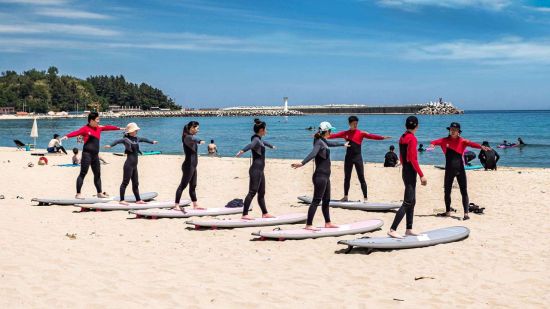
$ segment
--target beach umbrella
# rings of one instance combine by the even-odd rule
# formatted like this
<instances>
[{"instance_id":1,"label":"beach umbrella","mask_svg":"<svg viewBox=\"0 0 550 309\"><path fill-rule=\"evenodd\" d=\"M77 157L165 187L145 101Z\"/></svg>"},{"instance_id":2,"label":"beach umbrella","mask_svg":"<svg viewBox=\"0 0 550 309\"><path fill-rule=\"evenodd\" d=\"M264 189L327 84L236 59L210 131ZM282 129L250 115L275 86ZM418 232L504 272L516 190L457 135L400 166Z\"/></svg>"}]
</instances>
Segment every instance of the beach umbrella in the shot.
<instances>
[{"instance_id":1,"label":"beach umbrella","mask_svg":"<svg viewBox=\"0 0 550 309\"><path fill-rule=\"evenodd\" d=\"M35 117L34 120L30 135L34 140L34 146L36 149L36 140L38 136L38 130L37 121Z\"/></svg>"}]
</instances>

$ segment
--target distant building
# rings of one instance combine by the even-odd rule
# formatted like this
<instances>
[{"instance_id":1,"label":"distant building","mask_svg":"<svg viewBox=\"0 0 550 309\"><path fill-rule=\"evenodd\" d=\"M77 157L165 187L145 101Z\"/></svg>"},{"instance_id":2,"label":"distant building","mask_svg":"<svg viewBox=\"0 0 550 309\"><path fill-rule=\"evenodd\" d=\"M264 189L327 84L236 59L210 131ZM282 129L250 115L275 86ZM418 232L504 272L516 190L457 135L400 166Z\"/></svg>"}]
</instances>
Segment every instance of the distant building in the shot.
<instances>
[{"instance_id":1,"label":"distant building","mask_svg":"<svg viewBox=\"0 0 550 309\"><path fill-rule=\"evenodd\" d=\"M109 106L108 110L111 112L126 112L137 111L141 111L141 108L138 106L132 107L134 106L128 106L130 107L125 106L113 105L109 105Z\"/></svg>"},{"instance_id":2,"label":"distant building","mask_svg":"<svg viewBox=\"0 0 550 309\"><path fill-rule=\"evenodd\" d=\"M0 107L0 114L15 114L15 108L13 107Z\"/></svg>"},{"instance_id":3,"label":"distant building","mask_svg":"<svg viewBox=\"0 0 550 309\"><path fill-rule=\"evenodd\" d=\"M283 98L284 102L284 107L283 111L286 112L288 112L288 97L285 97Z\"/></svg>"}]
</instances>

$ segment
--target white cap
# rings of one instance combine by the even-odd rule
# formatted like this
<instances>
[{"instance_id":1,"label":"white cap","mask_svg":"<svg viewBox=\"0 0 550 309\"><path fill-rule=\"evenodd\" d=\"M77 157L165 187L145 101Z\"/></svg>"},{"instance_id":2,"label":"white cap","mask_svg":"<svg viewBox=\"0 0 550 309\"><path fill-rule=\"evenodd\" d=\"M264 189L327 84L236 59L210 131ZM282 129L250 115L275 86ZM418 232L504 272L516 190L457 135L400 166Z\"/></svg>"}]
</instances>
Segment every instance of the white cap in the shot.
<instances>
[{"instance_id":1,"label":"white cap","mask_svg":"<svg viewBox=\"0 0 550 309\"><path fill-rule=\"evenodd\" d=\"M335 129L330 123L325 121L326 122L321 122L319 126L320 131L321 131L325 132L323 131L335 130Z\"/></svg>"},{"instance_id":2,"label":"white cap","mask_svg":"<svg viewBox=\"0 0 550 309\"><path fill-rule=\"evenodd\" d=\"M126 126L125 131L126 133L130 133L141 129L137 126L137 124L133 122L131 123L130 123Z\"/></svg>"}]
</instances>

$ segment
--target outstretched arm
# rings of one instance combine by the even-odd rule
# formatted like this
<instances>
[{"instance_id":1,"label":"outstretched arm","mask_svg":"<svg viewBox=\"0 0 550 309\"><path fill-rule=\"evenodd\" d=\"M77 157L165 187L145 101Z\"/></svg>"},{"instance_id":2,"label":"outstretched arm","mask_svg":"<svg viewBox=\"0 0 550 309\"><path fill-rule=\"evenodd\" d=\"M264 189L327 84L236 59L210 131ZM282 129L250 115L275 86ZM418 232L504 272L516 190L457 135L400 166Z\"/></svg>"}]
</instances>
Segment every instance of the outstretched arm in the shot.
<instances>
[{"instance_id":1,"label":"outstretched arm","mask_svg":"<svg viewBox=\"0 0 550 309\"><path fill-rule=\"evenodd\" d=\"M121 130L121 128L116 126L108 125L104 126L100 126L100 130L103 131L116 131Z\"/></svg>"},{"instance_id":2,"label":"outstretched arm","mask_svg":"<svg viewBox=\"0 0 550 309\"><path fill-rule=\"evenodd\" d=\"M328 138L329 139L341 138L345 138L346 136L347 131L342 131L334 134L330 134Z\"/></svg>"},{"instance_id":3,"label":"outstretched arm","mask_svg":"<svg viewBox=\"0 0 550 309\"><path fill-rule=\"evenodd\" d=\"M84 132L84 128L81 128L77 130L67 134L68 135L64 135L68 138L70 138L82 135Z\"/></svg>"},{"instance_id":4,"label":"outstretched arm","mask_svg":"<svg viewBox=\"0 0 550 309\"><path fill-rule=\"evenodd\" d=\"M344 142L342 142L326 141L327 146L332 147L344 147L348 144Z\"/></svg>"},{"instance_id":5,"label":"outstretched arm","mask_svg":"<svg viewBox=\"0 0 550 309\"><path fill-rule=\"evenodd\" d=\"M267 141L263 141L263 144L267 147L273 149L276 147L274 146L268 142Z\"/></svg>"},{"instance_id":6,"label":"outstretched arm","mask_svg":"<svg viewBox=\"0 0 550 309\"><path fill-rule=\"evenodd\" d=\"M316 156L319 152L321 148L321 147L320 143L315 143L314 147L310 153L306 156L306 158L302 160L301 164L304 165L306 164L314 158L316 157Z\"/></svg>"},{"instance_id":7,"label":"outstretched arm","mask_svg":"<svg viewBox=\"0 0 550 309\"><path fill-rule=\"evenodd\" d=\"M378 140L383 140L387 138L385 137L380 135L367 133L368 132L362 132L362 137L367 139Z\"/></svg>"},{"instance_id":8,"label":"outstretched arm","mask_svg":"<svg viewBox=\"0 0 550 309\"><path fill-rule=\"evenodd\" d=\"M146 143L153 144L156 142L154 141L144 137L138 137L138 142L142 142Z\"/></svg>"}]
</instances>

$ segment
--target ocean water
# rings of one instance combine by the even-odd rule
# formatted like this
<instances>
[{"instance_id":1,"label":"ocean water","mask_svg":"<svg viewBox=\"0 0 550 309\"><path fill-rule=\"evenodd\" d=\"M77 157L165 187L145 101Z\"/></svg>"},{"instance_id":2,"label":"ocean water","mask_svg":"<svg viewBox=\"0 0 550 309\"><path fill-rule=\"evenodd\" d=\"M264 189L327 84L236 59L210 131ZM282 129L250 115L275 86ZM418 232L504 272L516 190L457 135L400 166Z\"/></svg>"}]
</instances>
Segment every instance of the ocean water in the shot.
<instances>
[{"instance_id":1,"label":"ocean water","mask_svg":"<svg viewBox=\"0 0 550 309\"><path fill-rule=\"evenodd\" d=\"M550 167L550 110L543 111L468 111L463 115L441 116L419 115L420 127L417 135L419 142L427 147L430 141L447 135L446 127L453 121L461 122L464 137L479 143L487 139L494 148L504 140L513 142L520 136L528 145L522 148L496 149L501 157L500 165L508 166ZM159 150L167 154L182 154L181 135L183 126L190 120L200 121L199 137L208 142L214 138L221 156L233 156L251 140L253 117L209 117L207 118L151 118L101 119L102 124L110 124L124 127L129 122L137 122L141 128L140 135L160 142L156 145L142 144L143 151ZM311 115L295 117L265 117L261 119L268 123L268 133L265 138L277 147L276 151L267 149L267 158L288 158L300 160L308 154L312 147L312 132L305 129L310 126L317 127L321 121L328 121L339 130L347 130L347 115ZM365 140L363 144L363 157L366 162L383 162L384 155L391 144L397 146L399 137L404 131L404 121L407 115L358 115L360 129L376 134L392 136L391 140L379 141ZM37 143L39 148L45 148L55 132L62 135L77 129L84 124L83 119L60 119L58 120L38 120L39 136ZM33 141L29 136L33 120L2 120L0 124L0 146L14 146L13 139L18 139L26 143ZM419 157L421 164L444 164L444 156L439 148L435 151L421 153ZM121 132L104 132L102 136L102 146L122 136ZM343 160L345 152L344 148L334 148L331 152L333 160ZM77 144L74 138L63 143L68 150L74 147L81 148L82 144ZM199 153L206 153L206 144L199 147ZM122 151L121 145L111 151Z\"/></svg>"}]
</instances>

